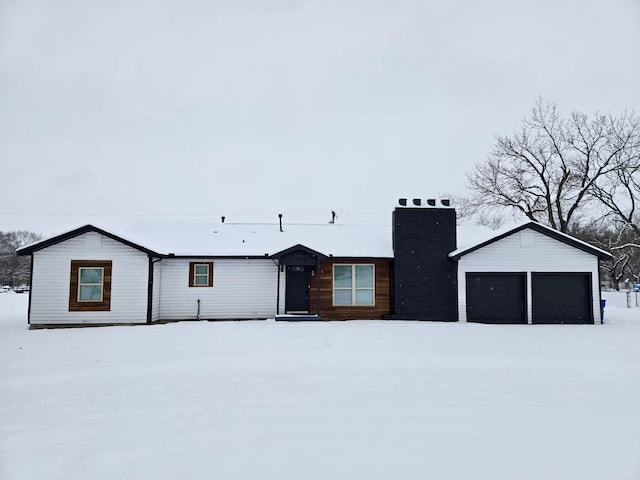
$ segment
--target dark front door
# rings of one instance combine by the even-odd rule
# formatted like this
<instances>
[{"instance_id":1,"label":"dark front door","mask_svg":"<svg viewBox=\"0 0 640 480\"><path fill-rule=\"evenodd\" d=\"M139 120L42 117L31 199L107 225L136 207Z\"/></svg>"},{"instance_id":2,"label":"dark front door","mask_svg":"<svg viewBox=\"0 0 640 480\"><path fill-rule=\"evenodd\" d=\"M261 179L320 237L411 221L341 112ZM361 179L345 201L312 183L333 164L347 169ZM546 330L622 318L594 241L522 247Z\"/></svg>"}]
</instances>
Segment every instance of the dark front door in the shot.
<instances>
[{"instance_id":1,"label":"dark front door","mask_svg":"<svg viewBox=\"0 0 640 480\"><path fill-rule=\"evenodd\" d=\"M308 267L300 266L287 266L286 271L285 312L295 312L308 313L309 309L309 293L310 271Z\"/></svg>"},{"instance_id":2,"label":"dark front door","mask_svg":"<svg viewBox=\"0 0 640 480\"><path fill-rule=\"evenodd\" d=\"M467 321L471 322L499 324L527 324L526 305L526 287L525 274L519 273L466 273Z\"/></svg>"},{"instance_id":3,"label":"dark front door","mask_svg":"<svg viewBox=\"0 0 640 480\"><path fill-rule=\"evenodd\" d=\"M533 324L584 324L593 323L592 306L591 277L590 273L532 273L532 290Z\"/></svg>"}]
</instances>

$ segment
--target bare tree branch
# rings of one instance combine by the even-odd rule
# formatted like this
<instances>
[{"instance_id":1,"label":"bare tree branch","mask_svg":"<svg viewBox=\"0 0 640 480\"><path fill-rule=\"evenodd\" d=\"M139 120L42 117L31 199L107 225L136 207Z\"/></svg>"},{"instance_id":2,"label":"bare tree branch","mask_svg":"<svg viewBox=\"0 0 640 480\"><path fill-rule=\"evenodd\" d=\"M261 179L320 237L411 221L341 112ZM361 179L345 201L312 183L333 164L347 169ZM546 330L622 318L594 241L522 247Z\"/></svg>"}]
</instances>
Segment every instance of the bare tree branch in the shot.
<instances>
[{"instance_id":1,"label":"bare tree branch","mask_svg":"<svg viewBox=\"0 0 640 480\"><path fill-rule=\"evenodd\" d=\"M581 112L574 112L566 118L562 117L555 104L538 99L529 118L523 119L520 130L511 135L497 135L489 157L466 176L473 194L469 204L475 205L478 213L504 208L513 210L530 219L544 223L563 232L567 232L584 217L594 217L593 211L601 207L604 212L638 228L637 202L640 197L640 119L633 113L626 112L618 116L595 114L592 118Z\"/></svg>"}]
</instances>

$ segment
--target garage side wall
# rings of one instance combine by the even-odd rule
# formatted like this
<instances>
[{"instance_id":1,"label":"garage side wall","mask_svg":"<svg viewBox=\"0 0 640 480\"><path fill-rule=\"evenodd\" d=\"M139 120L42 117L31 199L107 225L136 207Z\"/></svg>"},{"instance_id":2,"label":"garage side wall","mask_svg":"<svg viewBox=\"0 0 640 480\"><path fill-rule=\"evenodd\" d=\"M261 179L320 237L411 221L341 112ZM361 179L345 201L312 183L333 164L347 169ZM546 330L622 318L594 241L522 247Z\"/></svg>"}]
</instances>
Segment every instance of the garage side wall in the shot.
<instances>
[{"instance_id":1,"label":"garage side wall","mask_svg":"<svg viewBox=\"0 0 640 480\"><path fill-rule=\"evenodd\" d=\"M230 259L166 258L154 265L160 273L160 279L154 283L159 285L159 294L160 302L158 316L158 320L198 320L198 300L200 300L199 318L203 320L220 319L249 319L272 318L276 315L277 285L278 268L271 259L260 260ZM212 287L189 287L190 262L213 262L213 272ZM284 274L281 278L281 304L284 305Z\"/></svg>"},{"instance_id":2,"label":"garage side wall","mask_svg":"<svg viewBox=\"0 0 640 480\"><path fill-rule=\"evenodd\" d=\"M463 256L458 260L458 303L459 321L467 322L466 287L466 272L527 272L527 316L530 324L532 317L532 287L531 272L578 272L591 273L592 304L594 323L598 324L602 323L600 307L600 296L598 262L597 257L540 233L530 229L524 229Z\"/></svg>"},{"instance_id":3,"label":"garage side wall","mask_svg":"<svg viewBox=\"0 0 640 480\"><path fill-rule=\"evenodd\" d=\"M33 253L33 274L32 278L30 324L35 325L108 324L116 324L145 323L147 310L148 258L146 254L112 239L95 232L89 232ZM99 260L112 261L111 300L109 311L69 311L70 280L71 260Z\"/></svg>"}]
</instances>

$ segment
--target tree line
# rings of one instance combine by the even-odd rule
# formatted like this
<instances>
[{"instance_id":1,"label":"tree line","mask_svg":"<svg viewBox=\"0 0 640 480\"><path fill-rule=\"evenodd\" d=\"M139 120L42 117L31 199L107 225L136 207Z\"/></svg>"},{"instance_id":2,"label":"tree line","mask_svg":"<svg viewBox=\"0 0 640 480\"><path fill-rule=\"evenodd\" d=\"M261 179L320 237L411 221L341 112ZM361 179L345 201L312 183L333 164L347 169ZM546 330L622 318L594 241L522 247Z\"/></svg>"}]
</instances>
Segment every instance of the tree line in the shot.
<instances>
[{"instance_id":1,"label":"tree line","mask_svg":"<svg viewBox=\"0 0 640 480\"><path fill-rule=\"evenodd\" d=\"M618 288L621 282L640 283L640 119L634 111L627 111L617 114L596 113L591 116L576 110L564 117L555 104L539 98L528 116L523 119L519 129L508 135L497 135L492 149L485 160L477 164L467 177L470 196L459 200L462 216L481 224L497 227L510 217L524 217L577 237L613 254L614 260L604 267L614 288Z\"/></svg>"},{"instance_id":2,"label":"tree line","mask_svg":"<svg viewBox=\"0 0 640 480\"><path fill-rule=\"evenodd\" d=\"M0 286L7 285L14 287L30 284L30 257L18 256L15 251L21 247L35 242L41 239L39 235L33 232L27 231L18 231L4 232L0 231Z\"/></svg>"}]
</instances>

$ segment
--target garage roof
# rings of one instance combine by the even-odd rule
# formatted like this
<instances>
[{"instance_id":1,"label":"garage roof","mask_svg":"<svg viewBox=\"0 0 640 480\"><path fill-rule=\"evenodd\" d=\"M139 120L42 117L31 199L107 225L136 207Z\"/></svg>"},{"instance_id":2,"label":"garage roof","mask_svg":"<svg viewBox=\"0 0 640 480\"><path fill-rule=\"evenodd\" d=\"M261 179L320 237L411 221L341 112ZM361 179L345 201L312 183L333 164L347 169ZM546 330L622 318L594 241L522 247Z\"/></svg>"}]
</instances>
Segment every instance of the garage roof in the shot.
<instances>
[{"instance_id":1,"label":"garage roof","mask_svg":"<svg viewBox=\"0 0 640 480\"><path fill-rule=\"evenodd\" d=\"M483 240L466 245L457 249L449 254L449 257L456 259L518 232L525 229L530 229L535 231L571 246L596 256L602 260L607 261L613 259L612 255L605 251L597 248L572 236L565 234L536 222L530 221L499 232L493 232L492 236Z\"/></svg>"}]
</instances>

